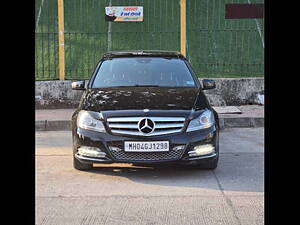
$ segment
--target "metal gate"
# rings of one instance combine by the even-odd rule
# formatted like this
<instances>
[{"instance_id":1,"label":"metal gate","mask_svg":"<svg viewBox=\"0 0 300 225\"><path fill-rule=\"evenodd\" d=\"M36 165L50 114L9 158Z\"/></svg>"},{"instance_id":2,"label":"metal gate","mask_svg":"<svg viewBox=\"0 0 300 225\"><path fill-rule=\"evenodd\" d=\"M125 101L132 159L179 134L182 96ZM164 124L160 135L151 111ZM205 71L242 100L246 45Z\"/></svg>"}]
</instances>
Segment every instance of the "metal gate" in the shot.
<instances>
[{"instance_id":1,"label":"metal gate","mask_svg":"<svg viewBox=\"0 0 300 225\"><path fill-rule=\"evenodd\" d=\"M263 27L264 29L263 19L225 19L225 3L263 3L263 0L187 0L187 56L193 67L199 76L204 77L220 77L224 76L239 77L260 76L264 75L264 48Z\"/></svg>"},{"instance_id":2,"label":"metal gate","mask_svg":"<svg viewBox=\"0 0 300 225\"><path fill-rule=\"evenodd\" d=\"M58 45L57 6L57 0L35 0L35 74L36 80L49 80L58 79L59 75L58 50Z\"/></svg>"},{"instance_id":3,"label":"metal gate","mask_svg":"<svg viewBox=\"0 0 300 225\"><path fill-rule=\"evenodd\" d=\"M64 0L65 4L65 44L66 74L66 79L74 79L89 78L95 65L106 51L113 50L135 50L142 49L149 50L155 49L180 51L180 17L179 13L180 7L177 0L143 0L139 1L135 0L108 0L104 1L94 0ZM110 5L123 6L144 6L144 22L121 22L109 23L104 20L105 7Z\"/></svg>"},{"instance_id":4,"label":"metal gate","mask_svg":"<svg viewBox=\"0 0 300 225\"><path fill-rule=\"evenodd\" d=\"M180 0L64 0L65 74L66 79L88 79L97 63L103 54L109 50L167 50L180 51ZM262 76L264 71L263 19L247 19L225 20L225 3L263 3L262 0L209 0L187 0L187 56L198 75L202 77L213 77L236 76L241 77ZM59 79L58 53L57 0L36 0L35 63L35 72L36 80L48 80ZM104 20L104 8L109 5L116 6L144 6L144 22L117 22L109 23Z\"/></svg>"}]
</instances>

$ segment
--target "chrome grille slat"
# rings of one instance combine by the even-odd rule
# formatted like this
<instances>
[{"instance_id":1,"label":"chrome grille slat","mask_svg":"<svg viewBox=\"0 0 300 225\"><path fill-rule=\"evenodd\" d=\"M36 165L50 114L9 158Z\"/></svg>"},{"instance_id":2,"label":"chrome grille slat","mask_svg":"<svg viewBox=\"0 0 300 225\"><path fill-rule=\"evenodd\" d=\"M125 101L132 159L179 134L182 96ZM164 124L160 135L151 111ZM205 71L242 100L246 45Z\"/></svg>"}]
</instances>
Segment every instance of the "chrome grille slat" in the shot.
<instances>
[{"instance_id":1,"label":"chrome grille slat","mask_svg":"<svg viewBox=\"0 0 300 225\"><path fill-rule=\"evenodd\" d=\"M175 124L157 124L155 125L156 129L171 128L175 128L182 127L185 125L182 123L175 123L177 124L173 123Z\"/></svg>"},{"instance_id":2,"label":"chrome grille slat","mask_svg":"<svg viewBox=\"0 0 300 225\"><path fill-rule=\"evenodd\" d=\"M137 122L143 117L122 117L118 118L108 118L107 121L110 122Z\"/></svg>"},{"instance_id":3,"label":"chrome grille slat","mask_svg":"<svg viewBox=\"0 0 300 225\"><path fill-rule=\"evenodd\" d=\"M117 123L115 124L113 123L108 126L111 128L125 128L138 129L138 125L136 124L123 124Z\"/></svg>"},{"instance_id":4,"label":"chrome grille slat","mask_svg":"<svg viewBox=\"0 0 300 225\"><path fill-rule=\"evenodd\" d=\"M138 131L119 130L111 129L112 133L119 134L133 135L138 136L149 136L160 135L176 133L181 131L181 129L175 129L163 131L155 131L152 133L148 134L144 134Z\"/></svg>"},{"instance_id":5,"label":"chrome grille slat","mask_svg":"<svg viewBox=\"0 0 300 225\"><path fill-rule=\"evenodd\" d=\"M107 121L108 126L113 134L120 134L138 136L153 136L158 135L171 134L181 132L184 126L185 121L185 117L155 117L152 116L148 117L118 117L108 118ZM155 128L153 132L149 133L144 133L139 130L138 125L140 120L144 119L145 118L152 120L155 124Z\"/></svg>"},{"instance_id":6,"label":"chrome grille slat","mask_svg":"<svg viewBox=\"0 0 300 225\"><path fill-rule=\"evenodd\" d=\"M174 122L179 121L184 122L185 120L185 118L183 117L147 117L147 118L152 120L156 122ZM110 122L137 122L141 119L146 117L119 117L117 118L108 118L107 121Z\"/></svg>"}]
</instances>

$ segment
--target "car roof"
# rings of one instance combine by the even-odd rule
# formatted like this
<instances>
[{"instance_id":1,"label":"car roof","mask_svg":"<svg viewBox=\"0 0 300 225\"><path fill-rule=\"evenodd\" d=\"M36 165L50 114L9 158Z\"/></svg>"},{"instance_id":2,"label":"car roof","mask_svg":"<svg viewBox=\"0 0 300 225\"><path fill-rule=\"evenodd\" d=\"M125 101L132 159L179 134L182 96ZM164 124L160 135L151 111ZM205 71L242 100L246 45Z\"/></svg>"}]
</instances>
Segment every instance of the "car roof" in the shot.
<instances>
[{"instance_id":1,"label":"car roof","mask_svg":"<svg viewBox=\"0 0 300 225\"><path fill-rule=\"evenodd\" d=\"M107 59L107 58L126 57L133 57L144 56L159 57L178 58L185 58L180 52L176 51L172 51L154 50L128 50L124 51L110 51L104 54L102 58Z\"/></svg>"}]
</instances>

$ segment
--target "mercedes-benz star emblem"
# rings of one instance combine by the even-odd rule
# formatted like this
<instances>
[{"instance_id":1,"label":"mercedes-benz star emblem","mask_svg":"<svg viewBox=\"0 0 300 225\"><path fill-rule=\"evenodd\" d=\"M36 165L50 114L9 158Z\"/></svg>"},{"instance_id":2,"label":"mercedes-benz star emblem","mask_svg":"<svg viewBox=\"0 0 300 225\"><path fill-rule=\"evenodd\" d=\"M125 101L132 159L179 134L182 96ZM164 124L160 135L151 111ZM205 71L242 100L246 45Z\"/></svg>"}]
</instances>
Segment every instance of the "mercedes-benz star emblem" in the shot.
<instances>
[{"instance_id":1,"label":"mercedes-benz star emblem","mask_svg":"<svg viewBox=\"0 0 300 225\"><path fill-rule=\"evenodd\" d=\"M155 127L155 126L154 122L150 119L146 118L144 118L140 120L138 124L138 128L140 132L147 134L148 134L154 131Z\"/></svg>"}]
</instances>

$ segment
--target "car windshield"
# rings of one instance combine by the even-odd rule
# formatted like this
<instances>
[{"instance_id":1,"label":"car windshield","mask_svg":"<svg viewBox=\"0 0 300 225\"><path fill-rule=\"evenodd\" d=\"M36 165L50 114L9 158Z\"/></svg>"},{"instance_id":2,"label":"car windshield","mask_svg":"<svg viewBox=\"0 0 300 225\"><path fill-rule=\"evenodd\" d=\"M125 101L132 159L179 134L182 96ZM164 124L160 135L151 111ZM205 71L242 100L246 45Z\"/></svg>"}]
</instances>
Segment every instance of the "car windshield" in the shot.
<instances>
[{"instance_id":1,"label":"car windshield","mask_svg":"<svg viewBox=\"0 0 300 225\"><path fill-rule=\"evenodd\" d=\"M97 73L91 88L113 87L126 86L154 86L177 87L195 87L195 82L187 66L183 60L176 58L141 57L132 57L128 58L115 58L103 61Z\"/></svg>"}]
</instances>

